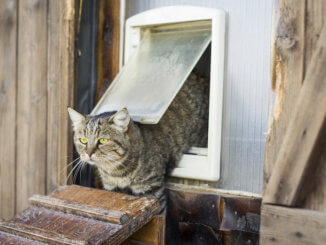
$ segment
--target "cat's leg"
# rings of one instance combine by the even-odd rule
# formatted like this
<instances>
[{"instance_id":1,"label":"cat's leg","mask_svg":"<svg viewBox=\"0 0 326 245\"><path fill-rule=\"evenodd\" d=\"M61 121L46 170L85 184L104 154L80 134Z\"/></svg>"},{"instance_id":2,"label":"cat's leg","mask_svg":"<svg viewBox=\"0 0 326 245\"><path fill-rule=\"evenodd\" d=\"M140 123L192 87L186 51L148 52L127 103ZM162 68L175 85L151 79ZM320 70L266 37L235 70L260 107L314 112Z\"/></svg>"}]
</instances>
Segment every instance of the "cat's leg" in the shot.
<instances>
[{"instance_id":1,"label":"cat's leg","mask_svg":"<svg viewBox=\"0 0 326 245\"><path fill-rule=\"evenodd\" d=\"M166 209L167 205L165 189L165 185L163 183L160 185L137 185L132 187L133 194L139 196L144 196L146 197L158 199L159 202L162 209L160 213L160 214L165 215L166 213Z\"/></svg>"},{"instance_id":2,"label":"cat's leg","mask_svg":"<svg viewBox=\"0 0 326 245\"><path fill-rule=\"evenodd\" d=\"M112 191L114 191L117 187L115 185L111 185L105 184L103 185L105 190Z\"/></svg>"},{"instance_id":3,"label":"cat's leg","mask_svg":"<svg viewBox=\"0 0 326 245\"><path fill-rule=\"evenodd\" d=\"M142 196L144 195L151 190L151 186L149 185L140 184L136 185L132 185L131 188L133 194L138 196Z\"/></svg>"}]
</instances>

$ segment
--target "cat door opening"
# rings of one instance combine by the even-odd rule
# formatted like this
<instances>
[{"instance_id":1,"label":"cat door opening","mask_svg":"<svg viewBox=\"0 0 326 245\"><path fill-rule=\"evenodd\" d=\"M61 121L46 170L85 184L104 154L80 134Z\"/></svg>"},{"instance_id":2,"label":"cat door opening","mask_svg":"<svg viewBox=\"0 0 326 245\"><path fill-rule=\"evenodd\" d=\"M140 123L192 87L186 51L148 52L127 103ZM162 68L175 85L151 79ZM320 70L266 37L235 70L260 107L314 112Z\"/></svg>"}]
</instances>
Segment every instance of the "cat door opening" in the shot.
<instances>
[{"instance_id":1,"label":"cat door opening","mask_svg":"<svg viewBox=\"0 0 326 245\"><path fill-rule=\"evenodd\" d=\"M209 101L208 138L207 148L193 147L188 153L184 154L180 162L172 172L172 176L178 177L217 181L220 174L220 159L223 89L224 51L225 21L225 14L221 10L187 6L173 6L143 12L128 19L126 23L124 57L124 65L119 73L92 112L93 115L108 111L118 110L124 107L127 108L133 120L145 124L156 124L164 114L191 72L198 65L206 63L209 67L210 88Z\"/></svg>"}]
</instances>

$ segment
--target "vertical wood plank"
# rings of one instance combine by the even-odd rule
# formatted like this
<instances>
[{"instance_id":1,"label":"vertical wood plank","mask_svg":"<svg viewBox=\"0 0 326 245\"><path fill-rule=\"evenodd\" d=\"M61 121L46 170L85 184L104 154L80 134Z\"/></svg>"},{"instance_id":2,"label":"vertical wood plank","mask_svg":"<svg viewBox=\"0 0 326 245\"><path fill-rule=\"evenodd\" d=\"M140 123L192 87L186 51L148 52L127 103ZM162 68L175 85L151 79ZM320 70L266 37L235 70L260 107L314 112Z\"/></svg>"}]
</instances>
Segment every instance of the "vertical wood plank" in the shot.
<instances>
[{"instance_id":1,"label":"vertical wood plank","mask_svg":"<svg viewBox=\"0 0 326 245\"><path fill-rule=\"evenodd\" d=\"M307 174L307 176L314 176L306 179L304 185L306 190L303 197L305 201L301 205L302 207L307 209L326 212L326 162L326 124L325 122L319 138L315 145L318 147L315 147L313 154L314 157L311 160L312 165L310 170Z\"/></svg>"},{"instance_id":2,"label":"vertical wood plank","mask_svg":"<svg viewBox=\"0 0 326 245\"><path fill-rule=\"evenodd\" d=\"M98 101L104 93L111 83L119 71L119 62L120 40L120 0L100 0L99 13L99 28L97 46L97 63L98 81L96 95L96 100Z\"/></svg>"},{"instance_id":3,"label":"vertical wood plank","mask_svg":"<svg viewBox=\"0 0 326 245\"><path fill-rule=\"evenodd\" d=\"M17 53L16 49L17 27L17 1L13 0L1 0L0 3L0 218L9 218L14 215L15 211L15 154L16 136L15 132L16 110L16 87L17 83L16 76L16 62Z\"/></svg>"},{"instance_id":4,"label":"vertical wood plank","mask_svg":"<svg viewBox=\"0 0 326 245\"><path fill-rule=\"evenodd\" d=\"M315 171L311 173L311 176L314 176L314 181L308 180L305 181L310 182L310 189L308 186L309 191L305 194L305 201L303 205L304 208L326 212L326 150L326 135L324 132L324 136L315 144L319 146L320 154L314 154L316 157L316 159L311 160L315 162ZM322 0L316 0L312 1L307 1L306 16L305 46L305 67L307 68L312 61L312 55L316 47L317 42L320 39L322 27L323 27L326 20L326 1Z\"/></svg>"},{"instance_id":5,"label":"vertical wood plank","mask_svg":"<svg viewBox=\"0 0 326 245\"><path fill-rule=\"evenodd\" d=\"M303 48L301 51L300 57L304 57L302 69L289 59L283 59L280 55L284 50L279 48L274 42L274 71L272 72L275 83L284 84L279 95L284 96L283 107L294 107L296 101L303 82L300 83L301 77L299 80L295 80L301 72L307 83L311 81L306 79L308 67L312 64L312 55L316 48L318 40L321 38L321 32L325 18L326 8L326 2L321 0L311 1L306 1L303 14L289 17L289 11L284 6L291 6L301 13L302 11L302 6L291 5L292 1L283 0L281 4L275 4L276 8L280 8L280 16L278 12L273 16L279 19L278 29L273 35L277 43L281 29L280 26L287 18L290 27L284 30L283 36L287 37L287 41L290 45L292 41L295 47L297 40L292 38L291 34L297 27L291 24L291 20L303 19L303 23L304 35L300 37L299 42L303 44ZM324 142L322 138L314 145L318 146L315 153L312 153L315 157L309 162L314 165L309 168L314 168L306 176L314 176L314 181L309 180L305 180L304 189L309 190L302 196L305 200L301 207L322 211L326 211L326 181L324 177L326 172L325 160L326 156L324 152L318 152L318 148L323 148ZM282 120L276 121L274 115L274 124L269 136L271 140L269 143L279 141L279 145L266 144L266 158L265 167L266 177L270 175L279 152L274 150L281 147L281 141L284 137L287 123L292 116L289 113L285 116L283 111L282 118L287 117L287 120ZM283 90L287 91L293 87L296 93L283 93ZM283 128L283 133L276 134L275 132ZM312 66L318 65L315 62ZM265 177L265 185L267 180ZM281 107L276 109L282 109ZM278 89L276 92L279 93ZM302 151L306 149L305 147Z\"/></svg>"},{"instance_id":6,"label":"vertical wood plank","mask_svg":"<svg viewBox=\"0 0 326 245\"><path fill-rule=\"evenodd\" d=\"M97 49L96 53L97 65L97 86L95 98L95 102L99 100L106 90L110 85L114 78L119 72L119 67L120 37L120 29L121 25L120 20L120 0L99 0L98 26ZM100 180L99 174L97 169L95 167L95 186L98 188L102 188L102 184Z\"/></svg>"},{"instance_id":7,"label":"vertical wood plank","mask_svg":"<svg viewBox=\"0 0 326 245\"><path fill-rule=\"evenodd\" d=\"M156 216L149 222L143 227L126 240L123 244L124 245L148 244L157 245L161 245L165 244L165 216L158 216L160 215Z\"/></svg>"},{"instance_id":8,"label":"vertical wood plank","mask_svg":"<svg viewBox=\"0 0 326 245\"><path fill-rule=\"evenodd\" d=\"M18 69L17 112L17 181L16 186L17 198L16 200L17 212L19 212L28 206L28 197L34 194L44 194L46 182L46 146L47 96L46 70L47 68L47 0L25 0L19 2L18 10L19 18L18 22L19 26L18 35Z\"/></svg>"},{"instance_id":9,"label":"vertical wood plank","mask_svg":"<svg viewBox=\"0 0 326 245\"><path fill-rule=\"evenodd\" d=\"M288 122L292 115L292 110L298 96L303 81L304 71L304 46L305 24L305 18L306 0L278 0L274 6L281 9L278 21L276 25L275 36L273 36L272 51L273 49L272 60L272 86L275 90L276 96L273 119L268 131L265 152L264 177L264 182L265 186L269 179L282 144Z\"/></svg>"},{"instance_id":10,"label":"vertical wood plank","mask_svg":"<svg viewBox=\"0 0 326 245\"><path fill-rule=\"evenodd\" d=\"M48 193L55 189L58 185L62 185L66 184L67 173L68 169L66 167L68 163L72 161L72 137L71 126L68 120L67 106L73 106L74 90L74 53L75 31L75 0L64 0L62 1L49 1L48 20L48 55L47 88L48 92L47 115L47 189Z\"/></svg>"},{"instance_id":11,"label":"vertical wood plank","mask_svg":"<svg viewBox=\"0 0 326 245\"><path fill-rule=\"evenodd\" d=\"M293 114L288 123L287 129L283 137L284 139L278 155L270 178L264 193L263 202L267 203L278 204L289 206L297 206L308 193L306 189L309 182L313 182L318 185L313 175L309 174L315 168L321 154L325 149L325 144L321 142L326 140L323 128L326 126L326 74L325 70L326 62L326 28L323 28L319 39L314 48L314 54L307 69L307 74L297 100L293 107Z\"/></svg>"}]
</instances>

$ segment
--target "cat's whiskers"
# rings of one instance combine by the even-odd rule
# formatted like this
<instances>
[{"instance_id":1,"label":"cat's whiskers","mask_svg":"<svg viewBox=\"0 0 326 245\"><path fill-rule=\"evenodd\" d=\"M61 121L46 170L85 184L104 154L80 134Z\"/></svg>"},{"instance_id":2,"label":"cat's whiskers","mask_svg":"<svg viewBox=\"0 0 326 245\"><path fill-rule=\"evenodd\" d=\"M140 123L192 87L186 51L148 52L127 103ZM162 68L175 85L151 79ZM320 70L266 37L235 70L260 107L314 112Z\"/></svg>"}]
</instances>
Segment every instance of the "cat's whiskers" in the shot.
<instances>
[{"instance_id":1,"label":"cat's whiskers","mask_svg":"<svg viewBox=\"0 0 326 245\"><path fill-rule=\"evenodd\" d=\"M80 160L80 157L76 158L76 159L72 161L64 167L60 173L61 175L63 172L64 171L74 163L78 160Z\"/></svg>"},{"instance_id":2,"label":"cat's whiskers","mask_svg":"<svg viewBox=\"0 0 326 245\"><path fill-rule=\"evenodd\" d=\"M72 169L68 175L66 179L66 183L67 182L69 178L74 171L79 165L82 161L80 159L79 161Z\"/></svg>"},{"instance_id":3,"label":"cat's whiskers","mask_svg":"<svg viewBox=\"0 0 326 245\"><path fill-rule=\"evenodd\" d=\"M73 183L76 183L77 178L78 174L79 171L81 174L81 170L80 172L81 168L83 162L81 161L78 165L77 169L75 170L73 176L74 174L73 179Z\"/></svg>"},{"instance_id":4,"label":"cat's whiskers","mask_svg":"<svg viewBox=\"0 0 326 245\"><path fill-rule=\"evenodd\" d=\"M82 176L82 172L84 168L85 165L87 165L87 162L82 162L81 165L80 170L79 168L80 180L81 182Z\"/></svg>"}]
</instances>

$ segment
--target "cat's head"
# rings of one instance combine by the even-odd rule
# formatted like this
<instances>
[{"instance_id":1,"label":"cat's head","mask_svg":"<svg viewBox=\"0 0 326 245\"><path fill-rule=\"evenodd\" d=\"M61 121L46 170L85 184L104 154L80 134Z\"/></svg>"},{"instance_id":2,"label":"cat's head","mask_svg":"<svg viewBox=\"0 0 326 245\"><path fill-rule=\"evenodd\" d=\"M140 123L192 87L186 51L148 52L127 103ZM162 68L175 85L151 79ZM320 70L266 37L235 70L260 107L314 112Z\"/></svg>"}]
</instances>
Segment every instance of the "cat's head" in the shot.
<instances>
[{"instance_id":1,"label":"cat's head","mask_svg":"<svg viewBox=\"0 0 326 245\"><path fill-rule=\"evenodd\" d=\"M128 155L130 147L130 140L128 132L131 122L129 114L125 108L115 112L107 112L96 116L84 115L68 107L68 111L72 122L74 133L74 143L82 161L90 163L102 168L110 165L113 167L121 164Z\"/></svg>"}]
</instances>

